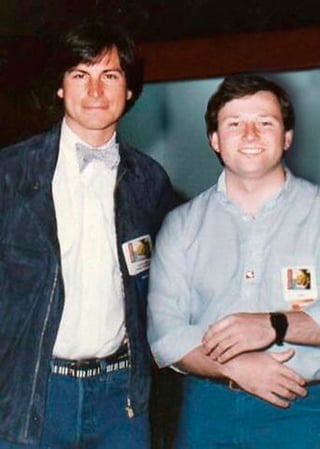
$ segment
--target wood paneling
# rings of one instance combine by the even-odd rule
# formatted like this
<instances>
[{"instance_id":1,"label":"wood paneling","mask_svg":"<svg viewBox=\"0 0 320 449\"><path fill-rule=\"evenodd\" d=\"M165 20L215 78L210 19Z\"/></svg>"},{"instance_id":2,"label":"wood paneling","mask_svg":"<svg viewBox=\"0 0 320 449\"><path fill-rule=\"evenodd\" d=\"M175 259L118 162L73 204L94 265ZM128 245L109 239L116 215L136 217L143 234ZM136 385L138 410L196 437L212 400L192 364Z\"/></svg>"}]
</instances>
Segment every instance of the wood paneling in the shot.
<instances>
[{"instance_id":1,"label":"wood paneling","mask_svg":"<svg viewBox=\"0 0 320 449\"><path fill-rule=\"evenodd\" d=\"M320 27L311 27L291 30L229 35L218 35L210 38L160 42L141 43L140 48L145 61L145 82L155 82L206 78L224 75L231 72L248 71L264 71L310 69L320 66Z\"/></svg>"}]
</instances>

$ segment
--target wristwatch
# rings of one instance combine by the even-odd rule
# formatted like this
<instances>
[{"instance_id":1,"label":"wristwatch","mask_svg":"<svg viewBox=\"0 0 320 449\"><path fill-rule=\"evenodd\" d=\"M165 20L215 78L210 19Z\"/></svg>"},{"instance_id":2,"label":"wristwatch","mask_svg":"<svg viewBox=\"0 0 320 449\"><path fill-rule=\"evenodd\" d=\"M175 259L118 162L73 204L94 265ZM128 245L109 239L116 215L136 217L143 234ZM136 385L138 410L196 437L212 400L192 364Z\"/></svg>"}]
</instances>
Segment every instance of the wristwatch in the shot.
<instances>
[{"instance_id":1,"label":"wristwatch","mask_svg":"<svg viewBox=\"0 0 320 449\"><path fill-rule=\"evenodd\" d=\"M285 314L280 312L273 312L271 313L270 314L270 322L276 333L275 342L278 345L283 345L284 339L287 331L288 325L288 320Z\"/></svg>"}]
</instances>

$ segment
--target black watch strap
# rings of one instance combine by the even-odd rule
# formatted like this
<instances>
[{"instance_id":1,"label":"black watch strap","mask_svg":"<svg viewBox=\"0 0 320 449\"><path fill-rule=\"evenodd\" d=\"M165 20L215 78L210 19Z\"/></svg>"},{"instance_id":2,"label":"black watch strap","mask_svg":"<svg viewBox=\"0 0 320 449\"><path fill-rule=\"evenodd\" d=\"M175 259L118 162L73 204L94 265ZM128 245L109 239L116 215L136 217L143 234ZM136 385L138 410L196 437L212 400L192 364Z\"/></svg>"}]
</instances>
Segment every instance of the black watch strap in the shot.
<instances>
[{"instance_id":1,"label":"black watch strap","mask_svg":"<svg viewBox=\"0 0 320 449\"><path fill-rule=\"evenodd\" d=\"M280 312L272 312L274 313L270 313L270 322L276 333L275 343L278 345L282 345L287 331L288 326L288 322L287 318L285 314Z\"/></svg>"}]
</instances>

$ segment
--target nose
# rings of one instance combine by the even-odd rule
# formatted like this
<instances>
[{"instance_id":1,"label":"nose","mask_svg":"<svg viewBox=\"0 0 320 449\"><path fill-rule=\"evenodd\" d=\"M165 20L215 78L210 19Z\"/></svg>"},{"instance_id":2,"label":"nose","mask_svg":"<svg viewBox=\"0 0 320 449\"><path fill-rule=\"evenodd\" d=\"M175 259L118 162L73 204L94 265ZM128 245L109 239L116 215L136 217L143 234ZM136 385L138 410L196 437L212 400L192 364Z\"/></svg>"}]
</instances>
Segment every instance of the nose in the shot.
<instances>
[{"instance_id":1,"label":"nose","mask_svg":"<svg viewBox=\"0 0 320 449\"><path fill-rule=\"evenodd\" d=\"M103 84L101 80L99 79L92 79L92 77L89 81L88 86L88 95L93 97L97 98L102 95L103 89Z\"/></svg>"},{"instance_id":2,"label":"nose","mask_svg":"<svg viewBox=\"0 0 320 449\"><path fill-rule=\"evenodd\" d=\"M258 136L259 132L257 125L253 122L248 122L246 123L245 123L243 135L247 140L253 140Z\"/></svg>"}]
</instances>

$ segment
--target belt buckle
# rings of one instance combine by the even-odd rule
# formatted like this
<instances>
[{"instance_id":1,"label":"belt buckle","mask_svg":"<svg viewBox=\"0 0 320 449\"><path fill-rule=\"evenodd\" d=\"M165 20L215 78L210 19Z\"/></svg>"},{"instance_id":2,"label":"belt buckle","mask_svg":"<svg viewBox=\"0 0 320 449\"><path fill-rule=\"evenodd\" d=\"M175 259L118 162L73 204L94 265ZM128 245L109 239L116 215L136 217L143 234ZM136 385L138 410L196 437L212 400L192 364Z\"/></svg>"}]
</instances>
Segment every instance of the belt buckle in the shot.
<instances>
[{"instance_id":1,"label":"belt buckle","mask_svg":"<svg viewBox=\"0 0 320 449\"><path fill-rule=\"evenodd\" d=\"M71 362L70 363L68 367L68 374L72 376L70 377L80 378L84 378L91 377L95 375L100 373L101 368L97 366L96 367L92 361L84 362L80 360L76 360Z\"/></svg>"},{"instance_id":2,"label":"belt buckle","mask_svg":"<svg viewBox=\"0 0 320 449\"><path fill-rule=\"evenodd\" d=\"M242 391L241 387L235 382L231 379L228 380L228 385L229 389L235 392L237 392Z\"/></svg>"},{"instance_id":3,"label":"belt buckle","mask_svg":"<svg viewBox=\"0 0 320 449\"><path fill-rule=\"evenodd\" d=\"M73 361L68 362L68 369L72 369L74 370L78 368L79 368L80 362L81 361L75 360Z\"/></svg>"}]
</instances>

